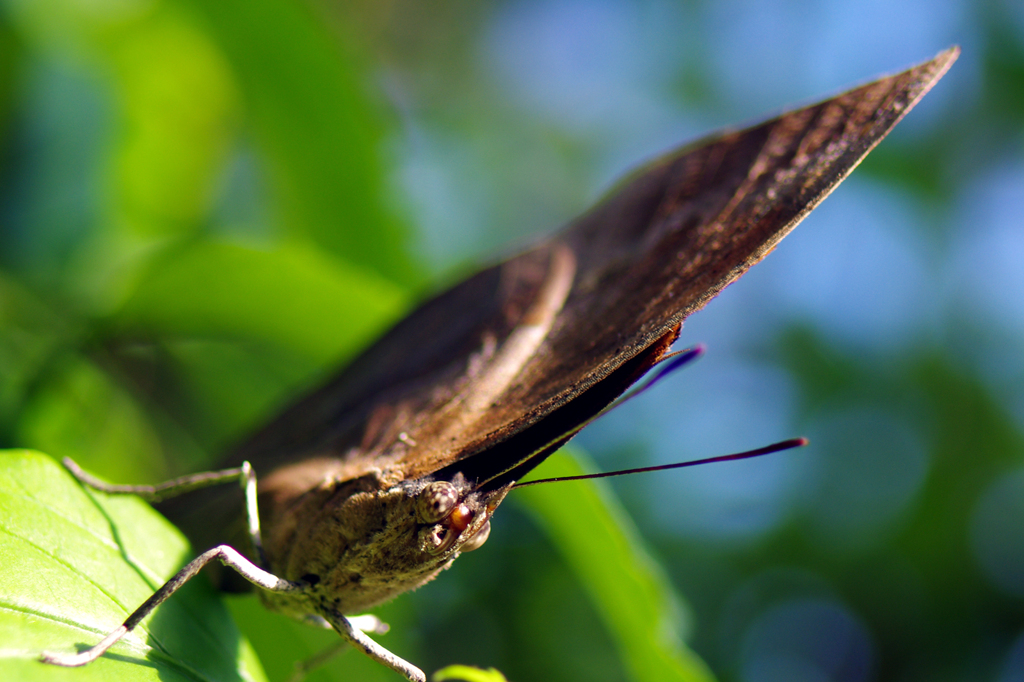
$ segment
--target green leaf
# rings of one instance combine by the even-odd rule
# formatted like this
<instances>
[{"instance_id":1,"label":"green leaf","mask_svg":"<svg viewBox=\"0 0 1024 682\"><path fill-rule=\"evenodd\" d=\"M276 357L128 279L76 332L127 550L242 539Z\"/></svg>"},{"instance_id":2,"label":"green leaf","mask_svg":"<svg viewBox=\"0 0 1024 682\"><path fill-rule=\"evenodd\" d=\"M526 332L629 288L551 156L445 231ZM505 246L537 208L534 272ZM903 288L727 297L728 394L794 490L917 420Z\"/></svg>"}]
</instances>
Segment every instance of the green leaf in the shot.
<instances>
[{"instance_id":1,"label":"green leaf","mask_svg":"<svg viewBox=\"0 0 1024 682\"><path fill-rule=\"evenodd\" d=\"M219 183L239 128L239 96L231 69L219 47L188 13L169 3L155 3L152 12L141 13L134 21L109 27L93 47L106 53L111 66L119 110L126 133L119 136L110 187L115 197L119 225L137 235L155 237L194 233L200 229L215 203Z\"/></svg>"},{"instance_id":2,"label":"green leaf","mask_svg":"<svg viewBox=\"0 0 1024 682\"><path fill-rule=\"evenodd\" d=\"M384 139L383 117L370 104L365 85L366 77L350 54L346 54L308 5L287 0L201 2L182 0L182 5L191 7L207 21L211 32L231 62L243 92L254 135L266 159L281 216L292 234L303 235L334 254L364 265L399 283L417 282L420 276L406 250L407 232L384 206L385 177L378 152Z\"/></svg>"},{"instance_id":3,"label":"green leaf","mask_svg":"<svg viewBox=\"0 0 1024 682\"><path fill-rule=\"evenodd\" d=\"M0 680L118 680L127 682L158 680L265 680L263 672L249 645L240 637L227 611L204 579L191 581L96 662L71 670L38 662L41 651L72 652L97 643L190 558L189 545L171 525L138 498L131 496L108 496L85 489L51 458L33 451L1 451L0 460L0 618Z\"/></svg>"},{"instance_id":4,"label":"green leaf","mask_svg":"<svg viewBox=\"0 0 1024 682\"><path fill-rule=\"evenodd\" d=\"M77 326L64 319L46 305L17 280L0 271L0 378L0 430L8 425L8 421L17 417L26 399L68 339L75 338L80 332Z\"/></svg>"},{"instance_id":5,"label":"green leaf","mask_svg":"<svg viewBox=\"0 0 1024 682\"><path fill-rule=\"evenodd\" d=\"M293 351L321 365L336 362L340 354L353 351L367 343L405 308L405 291L375 274L299 244L284 245L265 251L227 243L199 241L169 253L152 264L119 315L120 323L144 325L169 335L262 340Z\"/></svg>"},{"instance_id":6,"label":"green leaf","mask_svg":"<svg viewBox=\"0 0 1024 682\"><path fill-rule=\"evenodd\" d=\"M506 678L499 671L494 668L482 669L470 666L460 665L451 665L437 671L432 675L433 682L442 682L448 680L464 680L467 682L507 682Z\"/></svg>"},{"instance_id":7,"label":"green leaf","mask_svg":"<svg viewBox=\"0 0 1024 682\"><path fill-rule=\"evenodd\" d=\"M165 473L160 442L149 416L135 400L101 368L82 356L69 354L47 376L47 381L39 386L21 412L14 440L34 448L67 456L94 472L117 477L122 480L150 480Z\"/></svg>"},{"instance_id":8,"label":"green leaf","mask_svg":"<svg viewBox=\"0 0 1024 682\"><path fill-rule=\"evenodd\" d=\"M532 513L580 579L618 646L626 668L635 682L703 682L714 679L704 662L682 642L682 606L667 579L642 545L638 532L609 489L599 480L590 480L560 484L529 487L518 491L515 499ZM536 477L542 478L579 475L596 469L576 451L572 457L563 450L545 460Z\"/></svg>"}]
</instances>

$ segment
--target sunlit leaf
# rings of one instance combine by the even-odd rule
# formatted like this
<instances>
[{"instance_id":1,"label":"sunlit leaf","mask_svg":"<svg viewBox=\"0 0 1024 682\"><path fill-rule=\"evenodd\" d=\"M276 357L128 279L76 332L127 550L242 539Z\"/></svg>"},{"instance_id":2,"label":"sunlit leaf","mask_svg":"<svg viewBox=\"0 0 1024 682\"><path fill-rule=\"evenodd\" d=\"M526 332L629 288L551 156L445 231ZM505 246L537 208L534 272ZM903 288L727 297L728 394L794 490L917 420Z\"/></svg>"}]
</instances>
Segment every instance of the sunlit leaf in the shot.
<instances>
[{"instance_id":1,"label":"sunlit leaf","mask_svg":"<svg viewBox=\"0 0 1024 682\"><path fill-rule=\"evenodd\" d=\"M497 670L493 668L483 669L462 665L451 665L435 672L431 677L434 682L440 682L452 680L463 680L466 682L507 682L506 678Z\"/></svg>"},{"instance_id":2,"label":"sunlit leaf","mask_svg":"<svg viewBox=\"0 0 1024 682\"><path fill-rule=\"evenodd\" d=\"M187 543L165 520L133 496L108 496L83 489L56 461L32 451L0 451L0 583L0 678L7 680L163 680L259 680L265 679L252 651L238 633L228 613L204 581L194 579L95 663L73 670L43 664L37 660L41 651L72 652L93 644L115 628L190 557Z\"/></svg>"}]
</instances>

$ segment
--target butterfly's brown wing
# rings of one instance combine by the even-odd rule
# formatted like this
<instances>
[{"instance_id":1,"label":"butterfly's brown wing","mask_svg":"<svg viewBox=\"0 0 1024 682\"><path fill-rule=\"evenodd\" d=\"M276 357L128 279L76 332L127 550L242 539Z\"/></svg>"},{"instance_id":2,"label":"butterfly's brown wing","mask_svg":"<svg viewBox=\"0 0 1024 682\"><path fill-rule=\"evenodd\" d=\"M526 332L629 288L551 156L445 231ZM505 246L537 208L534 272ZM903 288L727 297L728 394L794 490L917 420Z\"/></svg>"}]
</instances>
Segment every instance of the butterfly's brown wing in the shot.
<instances>
[{"instance_id":1,"label":"butterfly's brown wing","mask_svg":"<svg viewBox=\"0 0 1024 682\"><path fill-rule=\"evenodd\" d=\"M469 457L518 432L585 391L672 330L763 257L812 210L818 205L942 76L960 53L955 47L910 70L855 89L821 103L787 113L754 127L713 136L670 154L633 175L592 210L549 241L518 258L535 258L563 243L575 255L576 271L572 288L543 343L522 366L518 376L473 431L460 434L459 457ZM426 473L445 461L425 459L422 451L410 464L411 475ZM500 268L515 267L516 258Z\"/></svg>"},{"instance_id":2,"label":"butterfly's brown wing","mask_svg":"<svg viewBox=\"0 0 1024 682\"><path fill-rule=\"evenodd\" d=\"M675 151L631 176L597 206L559 233L522 254L480 272L422 305L323 387L299 401L234 451L229 460L248 459L285 500L330 475L353 479L372 469L387 469L392 480L417 478L458 463L483 472L493 449L577 402L587 402L559 426L567 432L611 401L662 354L678 325L764 256L840 182L942 76L960 52L954 48L919 66L746 129L715 135ZM204 526L215 526L208 511L197 513ZM288 474L274 479L273 472L288 464Z\"/></svg>"},{"instance_id":3,"label":"butterfly's brown wing","mask_svg":"<svg viewBox=\"0 0 1024 682\"><path fill-rule=\"evenodd\" d=\"M567 244L578 260L576 280L556 323L537 354L523 365L522 375L492 413L493 423L515 431L523 413L543 412L575 396L704 305L768 252L833 190L947 70L959 52L954 48L904 73L882 79L816 105L793 111L754 127L698 142L647 167L554 239Z\"/></svg>"}]
</instances>

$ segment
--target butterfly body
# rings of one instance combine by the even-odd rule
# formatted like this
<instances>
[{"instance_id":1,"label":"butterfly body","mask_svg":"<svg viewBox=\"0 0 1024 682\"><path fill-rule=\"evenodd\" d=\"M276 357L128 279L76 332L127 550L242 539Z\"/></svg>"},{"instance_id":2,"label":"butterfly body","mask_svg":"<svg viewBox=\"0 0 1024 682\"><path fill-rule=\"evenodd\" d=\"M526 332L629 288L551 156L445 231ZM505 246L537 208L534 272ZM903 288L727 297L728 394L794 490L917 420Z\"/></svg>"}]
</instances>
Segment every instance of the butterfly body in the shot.
<instances>
[{"instance_id":1,"label":"butterfly body","mask_svg":"<svg viewBox=\"0 0 1024 682\"><path fill-rule=\"evenodd\" d=\"M481 457L468 456L443 466L451 454L444 445L457 440L456 434L488 416L494 402L518 376L523 360L533 357L566 298L575 271L571 254L566 248L553 248L531 297L520 297L523 305L511 314L516 324L501 347L485 334L476 352L468 355L463 376L453 386L474 386L471 392L456 390L435 395L436 413L423 423L413 420L400 400L377 428L364 430L364 438L343 457L313 456L277 468L261 482L260 503L267 562L274 573L286 579L312 583L308 595L262 593L269 607L294 615L305 615L311 599L346 613L362 611L432 579L462 552L479 547L488 536L490 516L517 479L558 447L662 358L677 336L678 327L605 379L515 435L479 445ZM428 503L440 490L448 495L441 514ZM423 462L440 462L424 468Z\"/></svg>"},{"instance_id":2,"label":"butterfly body","mask_svg":"<svg viewBox=\"0 0 1024 682\"><path fill-rule=\"evenodd\" d=\"M452 563L462 545L482 531L488 521L487 498L500 499L505 491L487 497L472 491L464 480L449 484L465 510L458 518L463 527L454 527L450 516L440 519L422 515L432 482L416 481L385 487L374 473L354 480L341 480L324 475L322 485L306 492L284 520L265 535L268 562L274 573L288 580L308 582L309 588L298 594L260 593L269 607L299 618L332 610L344 613L360 613L401 593L420 586Z\"/></svg>"},{"instance_id":3,"label":"butterfly body","mask_svg":"<svg viewBox=\"0 0 1024 682\"><path fill-rule=\"evenodd\" d=\"M745 129L720 133L678 149L630 176L593 209L549 239L482 271L422 304L330 381L290 407L228 455L226 467L250 461L259 478L259 502L268 570L303 589L261 593L270 607L294 615L360 612L428 581L487 537L489 519L512 485L614 401L666 355L683 322L776 246L860 161L944 74L959 53L956 47L919 66ZM241 496L210 489L163 502L158 508L189 535L198 549L224 543L245 547ZM241 582L225 571L220 584L228 589Z\"/></svg>"}]
</instances>

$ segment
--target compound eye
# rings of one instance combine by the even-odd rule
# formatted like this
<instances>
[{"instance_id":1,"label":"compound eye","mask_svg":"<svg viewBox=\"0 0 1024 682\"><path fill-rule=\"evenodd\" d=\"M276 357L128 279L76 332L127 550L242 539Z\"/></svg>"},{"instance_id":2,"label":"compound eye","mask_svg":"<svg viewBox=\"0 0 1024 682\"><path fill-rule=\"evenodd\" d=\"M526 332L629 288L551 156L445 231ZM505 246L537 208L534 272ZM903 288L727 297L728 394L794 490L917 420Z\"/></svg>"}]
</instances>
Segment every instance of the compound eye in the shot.
<instances>
[{"instance_id":1,"label":"compound eye","mask_svg":"<svg viewBox=\"0 0 1024 682\"><path fill-rule=\"evenodd\" d=\"M420 521L424 523L435 523L447 517L459 504L458 491L451 483L444 481L435 481L426 486L417 498L417 514Z\"/></svg>"},{"instance_id":2,"label":"compound eye","mask_svg":"<svg viewBox=\"0 0 1024 682\"><path fill-rule=\"evenodd\" d=\"M464 543L460 548L460 552L469 552L480 548L485 542L489 536L490 530L490 522L488 519L481 528Z\"/></svg>"},{"instance_id":3,"label":"compound eye","mask_svg":"<svg viewBox=\"0 0 1024 682\"><path fill-rule=\"evenodd\" d=\"M459 533L465 530L472 523L475 514L466 504L459 504L451 513L448 519L448 525Z\"/></svg>"}]
</instances>

